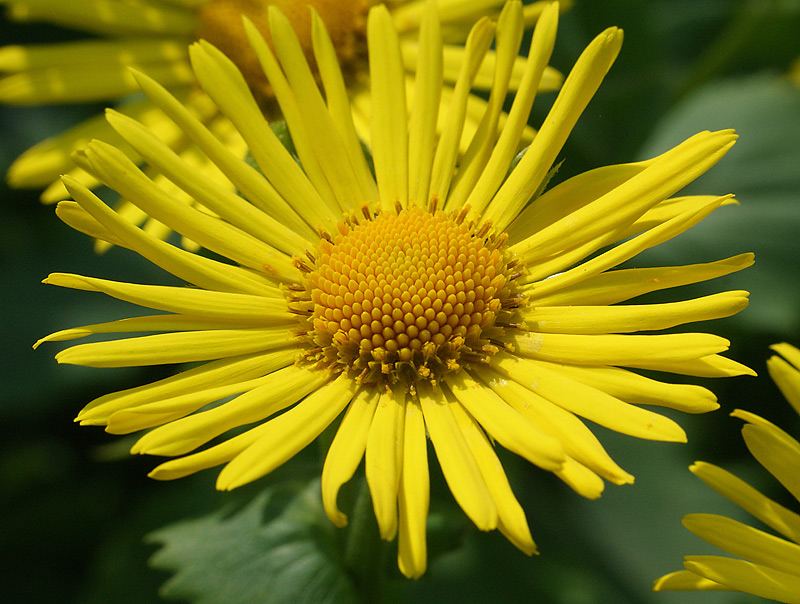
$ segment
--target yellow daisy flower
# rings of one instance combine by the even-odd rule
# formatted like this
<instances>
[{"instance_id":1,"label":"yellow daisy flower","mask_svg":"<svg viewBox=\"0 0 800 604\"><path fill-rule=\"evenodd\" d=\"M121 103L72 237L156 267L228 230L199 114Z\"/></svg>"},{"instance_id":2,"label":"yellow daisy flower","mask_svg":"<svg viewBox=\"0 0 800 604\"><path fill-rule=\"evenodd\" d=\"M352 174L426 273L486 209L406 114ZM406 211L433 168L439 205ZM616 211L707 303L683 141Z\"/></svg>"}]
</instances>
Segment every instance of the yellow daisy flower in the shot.
<instances>
[{"instance_id":1,"label":"yellow daisy flower","mask_svg":"<svg viewBox=\"0 0 800 604\"><path fill-rule=\"evenodd\" d=\"M399 35L406 82L409 86L418 67L418 31L424 0L179 0L0 0L9 19L50 23L81 31L93 36L84 40L38 45L0 47L0 99L1 103L27 105L118 101L118 110L156 130L168 145L188 161L205 159L153 104L137 95L139 87L127 67L137 68L159 81L236 154L244 154L245 144L206 96L196 89L189 61L188 44L204 38L225 52L239 66L261 106L269 115L275 101L259 64L247 41L240 21L243 12L267 38L269 7L276 6L286 15L298 33L306 55L313 60L309 6L316 10L326 24L344 72L354 111L356 129L362 137L368 137L370 108L366 71L365 16L370 5L386 4ZM92 189L98 181L73 165L70 154L92 139L105 140L122 149L134 162L141 160L106 122L101 114L30 148L11 165L6 179L14 187L46 187L41 199L49 204L69 197L58 177L67 172ZM443 48L444 103L450 100L465 52L463 44L471 24L483 15L497 16L504 0L440 0L439 11L447 41ZM473 82L474 89L490 91L497 84L494 77L497 54L490 49ZM469 96L466 131L474 130L487 105L479 96ZM515 91L521 82L524 64L520 56L503 76L508 79L508 91ZM547 68L540 84L542 90L556 90L563 79L557 71ZM532 26L546 3L537 2L522 9L526 29ZM138 224L147 219L134 205L125 203L121 213ZM153 220L147 230L163 238L170 232ZM529 140L534 132L529 128L525 135Z\"/></svg>"},{"instance_id":2,"label":"yellow daisy flower","mask_svg":"<svg viewBox=\"0 0 800 604\"><path fill-rule=\"evenodd\" d=\"M164 313L59 331L41 341L110 333L166 332L72 346L56 354L58 362L100 367L204 362L174 377L93 400L76 419L121 434L149 428L132 452L177 457L156 467L150 476L165 481L225 463L216 486L229 490L258 479L288 460L343 414L322 470L322 498L331 521L341 527L348 521L337 507L337 491L352 477L363 458L380 533L387 541L399 534L399 567L406 576L419 577L426 568L425 526L428 507L428 439L456 501L480 530L500 529L524 553L536 551L523 513L494 450L494 442L555 474L582 496L598 498L606 480L622 485L634 479L611 459L581 418L638 438L684 442L685 434L675 422L638 404L662 406L694 413L717 408L715 395L700 386L660 382L631 370L642 369L708 377L750 374L751 370L720 355L730 342L704 333L635 334L731 315L747 306L747 292L734 291L673 303L616 305L643 294L726 275L751 265L751 254L691 266L612 269L646 249L682 233L731 198L727 196L670 197L717 162L735 142L732 131L703 132L652 160L600 168L564 181L543 193L553 161L621 49L622 32L613 27L600 34L580 56L538 134L517 165L511 165L555 41L559 7L549 4L535 26L520 84L504 128L497 126L506 85L497 88L463 157L458 154L472 81L494 40L498 73L509 73L516 62L524 21L521 1L507 2L497 23L483 17L470 30L450 109L441 117L440 99L445 69L441 25L432 2L420 23L419 66L412 93L407 95L400 38L386 5L372 7L366 23L371 75L373 176L359 142L333 44L319 16L313 15L312 39L324 97L288 20L276 9L269 10L274 52L250 21L245 30L288 123L299 162L278 142L234 62L206 41L192 45L189 56L200 85L246 141L261 174L232 153L182 103L147 75L133 74L145 93L230 181L226 188L175 154L152 131L129 117L109 109L108 122L145 161L210 212L178 202L111 145L94 140L78 158L81 166L157 220L215 253L214 258L176 248L127 222L71 176L63 179L74 200L58 204L58 216L76 229L142 255L192 287L132 284L68 274L50 274L45 283L102 293ZM243 426L246 430L198 451L213 439ZM440 137L434 125L445 119Z\"/></svg>"},{"instance_id":3,"label":"yellow daisy flower","mask_svg":"<svg viewBox=\"0 0 800 604\"><path fill-rule=\"evenodd\" d=\"M684 570L669 574L656 581L654 590L715 590L744 592L788 604L800 604L800 514L772 500L729 472L710 463L698 462L689 468L705 483L781 535L777 536L726 517L713 514L690 514L684 517L683 525L705 541L740 559L711 555L685 557ZM747 422L742 431L744 441L756 460L786 488L796 500L800 501L800 442L767 420L746 411L735 410L731 415ZM772 356L767 363L769 373L795 411L800 412L800 349L785 343L771 346L780 356Z\"/></svg>"}]
</instances>

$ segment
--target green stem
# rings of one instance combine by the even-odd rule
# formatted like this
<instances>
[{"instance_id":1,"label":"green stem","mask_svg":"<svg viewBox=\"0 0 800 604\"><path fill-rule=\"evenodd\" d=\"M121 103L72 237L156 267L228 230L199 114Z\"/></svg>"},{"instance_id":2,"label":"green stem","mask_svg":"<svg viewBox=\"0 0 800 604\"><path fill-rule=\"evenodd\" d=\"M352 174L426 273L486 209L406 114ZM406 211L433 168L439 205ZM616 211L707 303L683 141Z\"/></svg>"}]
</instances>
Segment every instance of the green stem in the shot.
<instances>
[{"instance_id":1,"label":"green stem","mask_svg":"<svg viewBox=\"0 0 800 604\"><path fill-rule=\"evenodd\" d=\"M377 522L375 518L366 478L362 474L349 526L344 555L345 566L350 571L363 602L370 604L378 604L384 600L383 586L384 580L383 574L385 567L384 561L386 549L380 538Z\"/></svg>"}]
</instances>

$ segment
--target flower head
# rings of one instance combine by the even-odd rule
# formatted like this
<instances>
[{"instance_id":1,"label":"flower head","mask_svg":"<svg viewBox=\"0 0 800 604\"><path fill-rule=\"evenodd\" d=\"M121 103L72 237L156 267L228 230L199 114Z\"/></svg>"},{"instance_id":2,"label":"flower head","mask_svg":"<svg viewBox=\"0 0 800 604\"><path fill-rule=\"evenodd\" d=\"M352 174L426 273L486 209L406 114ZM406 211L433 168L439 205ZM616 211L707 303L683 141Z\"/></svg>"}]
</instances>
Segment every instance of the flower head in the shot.
<instances>
[{"instance_id":1,"label":"flower head","mask_svg":"<svg viewBox=\"0 0 800 604\"><path fill-rule=\"evenodd\" d=\"M166 87L232 151L240 156L247 152L241 138L195 84L186 47L193 41L204 38L222 50L238 65L262 109L269 115L275 115L274 95L244 34L241 15L246 15L270 42L269 17L271 8L278 8L290 20L307 58L313 62L311 10L315 11L326 26L343 71L356 118L355 125L363 139L368 138L370 109L365 42L366 13L370 5L386 5L400 36L404 72L410 84L419 65L416 41L424 3L420 0L210 0L142 0L132 3L125 0L5 0L8 17L15 20L46 22L84 32L90 37L82 41L0 47L0 103L28 105L116 101L118 110L156 130L168 145L187 160L205 161L151 102L136 95L140 90L128 67L139 69ZM106 123L101 114L29 149L9 168L8 181L14 187L47 187L41 198L48 203L69 198L58 176L67 172L92 189L98 180L73 165L71 153L93 139L105 140L123 149L133 161L140 159ZM503 0L476 3L469 0L448 1L440 12L448 42L444 47L445 102L452 96L452 89L464 51L463 44L471 24L483 15L498 16ZM475 89L492 90L495 58L504 49L489 50L472 83ZM148 231L162 238L170 233L167 228L142 214L135 206L123 201L120 213L137 224L148 221ZM467 130L473 130L486 104L479 96L469 96ZM509 67L508 90L515 91L521 81L523 60L520 56ZM546 2L537 2L523 8L524 27L531 28ZM540 82L543 89L556 90L561 83L561 75L549 68ZM529 139L534 132L529 127L525 135Z\"/></svg>"},{"instance_id":2,"label":"flower head","mask_svg":"<svg viewBox=\"0 0 800 604\"><path fill-rule=\"evenodd\" d=\"M800 513L793 511L774 501L732 474L712 464L698 462L690 467L691 471L707 484L772 529L780 536L752 527L735 520L714 514L691 514L684 517L683 526L709 543L738 558L709 555L685 557L684 570L669 574L655 581L655 590L724 590L744 592L789 604L800 603ZM767 420L746 411L735 410L731 415L747 422L742 430L744 441L756 460L786 488L796 500L800 501L800 442ZM800 412L800 350L783 342L772 347L780 356L772 356L767 363L769 373L795 411Z\"/></svg>"},{"instance_id":3,"label":"flower head","mask_svg":"<svg viewBox=\"0 0 800 604\"><path fill-rule=\"evenodd\" d=\"M109 110L109 123L154 170L194 199L203 211L176 200L114 147L95 140L77 158L83 168L152 217L220 256L219 260L171 246L126 221L70 176L63 180L76 201L59 203L58 215L76 229L140 254L193 287L169 287L127 283L56 273L46 283L103 293L165 313L61 331L44 340L64 340L100 333L166 332L72 346L56 355L59 362L100 367L205 362L174 377L99 398L82 410L76 420L121 434L151 428L133 447L133 452L177 457L154 468L152 477L169 480L224 463L217 486L229 490L262 477L301 450L343 413L322 471L323 504L330 520L341 527L347 519L337 506L337 493L363 460L381 535L388 540L399 534L399 567L409 578L423 574L426 564L425 527L428 505L428 438L456 501L481 530L499 529L526 554L536 551L526 520L494 450L494 442L555 474L582 496L599 497L605 480L621 485L634 479L611 459L581 418L636 437L668 441L686 440L677 423L638 404L659 405L695 413L717 408L714 394L699 386L670 384L636 374L635 368L710 377L752 373L721 355L729 342L705 333L636 334L734 314L747 305L747 293L735 291L674 303L615 305L646 293L722 276L750 265L751 254L693 266L612 270L639 252L679 234L728 201L729 196L670 197L722 157L736 139L731 131L701 133L653 160L601 168L572 178L543 193L552 165L572 128L619 52L623 34L614 27L600 34L579 58L543 126L519 162L511 168L555 40L558 5L547 6L536 25L518 91L503 129L498 124L505 85L497 88L463 156L459 155L471 83L494 38L498 72L508 73L516 62L524 20L522 2L511 0L497 22L479 20L469 34L450 110L439 109L445 69L441 23L431 1L420 24L419 66L411 95L407 95L399 37L387 6L372 7L367 22L372 101L371 142L374 177L359 142L333 44L318 16L312 18L312 42L324 97L288 20L273 8L270 14L272 49L249 20L244 27L288 124L299 162L277 140L236 65L206 41L193 45L189 54L200 85L246 141L261 174L233 154L189 110L150 77L134 75L147 95L220 171L213 177L175 155L154 133L127 116ZM211 440L244 425L246 430L206 448Z\"/></svg>"}]
</instances>

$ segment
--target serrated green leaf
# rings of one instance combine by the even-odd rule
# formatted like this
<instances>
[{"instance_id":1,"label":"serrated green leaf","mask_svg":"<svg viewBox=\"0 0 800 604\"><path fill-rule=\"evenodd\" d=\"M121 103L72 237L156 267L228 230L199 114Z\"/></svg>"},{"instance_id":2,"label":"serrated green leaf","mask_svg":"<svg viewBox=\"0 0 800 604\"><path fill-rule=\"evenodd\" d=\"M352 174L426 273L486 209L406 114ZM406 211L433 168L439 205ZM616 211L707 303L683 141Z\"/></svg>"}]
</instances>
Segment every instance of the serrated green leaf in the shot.
<instances>
[{"instance_id":1,"label":"serrated green leaf","mask_svg":"<svg viewBox=\"0 0 800 604\"><path fill-rule=\"evenodd\" d=\"M354 604L357 600L353 586L340 562L334 543L334 528L326 520L321 506L319 481L315 480L294 495L274 519L265 523L264 518L280 496L277 488L269 488L245 507L230 516L224 510L205 517L168 526L150 535L148 539L164 545L150 560L154 567L176 573L163 586L161 595L167 598L203 604Z\"/></svg>"}]
</instances>

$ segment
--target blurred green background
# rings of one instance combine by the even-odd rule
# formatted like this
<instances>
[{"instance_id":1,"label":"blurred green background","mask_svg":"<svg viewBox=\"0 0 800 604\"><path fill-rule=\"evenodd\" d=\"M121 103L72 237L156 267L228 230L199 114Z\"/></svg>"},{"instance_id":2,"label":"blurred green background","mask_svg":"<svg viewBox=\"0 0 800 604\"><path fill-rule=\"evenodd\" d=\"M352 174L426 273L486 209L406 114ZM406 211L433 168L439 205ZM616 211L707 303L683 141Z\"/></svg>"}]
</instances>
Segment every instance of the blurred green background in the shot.
<instances>
[{"instance_id":1,"label":"blurred green background","mask_svg":"<svg viewBox=\"0 0 800 604\"><path fill-rule=\"evenodd\" d=\"M551 477L506 454L503 459L542 555L528 559L496 533L482 534L461 520L445 521L453 505L433 462L432 557L427 574L417 583L400 580L389 545L390 594L410 602L664 603L735 604L760 601L742 594L653 594L652 580L681 566L682 555L716 552L680 526L680 518L688 512L715 512L741 517L739 511L688 473L687 466L697 458L723 465L796 510L798 506L748 455L739 435L740 422L727 416L735 407L754 411L800 436L800 423L768 378L764 365L771 342L800 343L800 245L800 89L784 76L800 52L800 0L578 1L563 17L552 63L565 73L592 37L611 24L626 30L622 53L565 146L557 181L594 167L650 157L703 129L736 128L740 141L719 164L690 187L690 193L735 194L742 205L723 208L689 232L635 260L635 266L712 261L746 251L756 252L756 266L742 273L652 299L677 299L729 289L750 289L752 305L738 316L702 327L732 340L730 356L756 369L761 377L708 382L723 404L718 412L698 417L673 414L690 436L687 445L642 442L596 429L614 459L637 477L635 486L608 486L600 501L584 501ZM57 366L52 356L64 345L49 344L34 353L31 343L54 330L127 316L129 308L101 296L46 287L39 282L50 272L72 272L136 282L163 281L158 271L124 249L95 256L87 239L59 223L50 207L39 204L36 192L11 190L0 184L0 250L3 315L0 354L4 385L0 401L0 546L3 601L13 603L58 602L88 604L155 602L169 572L148 568L148 558L159 548L142 537L178 520L201 517L222 507L244 505L265 486L315 473L315 451L307 452L280 472L239 493L221 494L213 490L214 471L172 483L157 483L145 477L157 460L127 456L130 439L108 436L100 428L80 428L71 421L82 406L96 396L167 375L174 368L115 370ZM37 141L100 110L101 106L36 108L0 107L0 170L3 174L14 157ZM70 39L71 33L44 26L23 26L0 20L0 44ZM207 542L196 555L205 565L226 554ZM537 125L554 97L541 95L530 122ZM224 602L221 595L207 594L202 602ZM255 572L251 581L266 581L265 575Z\"/></svg>"}]
</instances>

